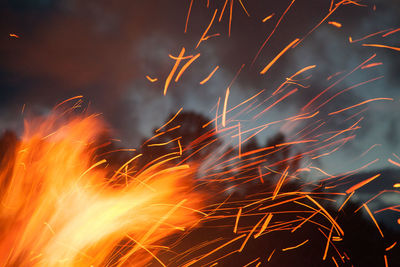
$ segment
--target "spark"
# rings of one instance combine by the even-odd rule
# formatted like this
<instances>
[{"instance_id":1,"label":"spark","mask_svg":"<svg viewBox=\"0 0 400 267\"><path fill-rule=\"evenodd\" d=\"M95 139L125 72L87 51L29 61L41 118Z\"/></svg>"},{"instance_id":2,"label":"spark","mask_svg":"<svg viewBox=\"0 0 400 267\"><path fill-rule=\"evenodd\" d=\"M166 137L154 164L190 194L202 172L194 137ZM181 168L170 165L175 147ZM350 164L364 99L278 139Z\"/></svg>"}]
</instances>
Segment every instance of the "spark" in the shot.
<instances>
[{"instance_id":1,"label":"spark","mask_svg":"<svg viewBox=\"0 0 400 267\"><path fill-rule=\"evenodd\" d=\"M287 166L280 178L277 184L273 193L272 200L274 200L283 184L283 183L285 180L288 174L288 172L289 166Z\"/></svg>"},{"instance_id":2,"label":"spark","mask_svg":"<svg viewBox=\"0 0 400 267\"><path fill-rule=\"evenodd\" d=\"M208 39L205 39L206 36L211 26L212 25L218 10L219 9L215 9L213 16L208 26L201 37L197 44L195 48L197 49L201 43L202 42Z\"/></svg>"},{"instance_id":3,"label":"spark","mask_svg":"<svg viewBox=\"0 0 400 267\"><path fill-rule=\"evenodd\" d=\"M75 96L63 101L62 102L58 104L53 108L54 110L58 108L66 103L76 99L80 99L84 97L81 95L77 95L79 96Z\"/></svg>"},{"instance_id":4,"label":"spark","mask_svg":"<svg viewBox=\"0 0 400 267\"><path fill-rule=\"evenodd\" d=\"M187 31L188 24L191 11L193 3L194 0L191 0L190 3L186 19L185 28L184 33L188 32Z\"/></svg>"},{"instance_id":5,"label":"spark","mask_svg":"<svg viewBox=\"0 0 400 267\"><path fill-rule=\"evenodd\" d=\"M209 81L214 74L219 68L219 66L216 66L213 70L205 79L200 82L201 85L205 84L208 80Z\"/></svg>"},{"instance_id":6,"label":"spark","mask_svg":"<svg viewBox=\"0 0 400 267\"><path fill-rule=\"evenodd\" d=\"M385 251L388 251L392 249L397 243L398 242L394 242L393 244L386 248L385 247Z\"/></svg>"},{"instance_id":7,"label":"spark","mask_svg":"<svg viewBox=\"0 0 400 267\"><path fill-rule=\"evenodd\" d=\"M332 259L335 264L336 267L340 267L339 266L335 258L332 256Z\"/></svg>"},{"instance_id":8,"label":"spark","mask_svg":"<svg viewBox=\"0 0 400 267\"><path fill-rule=\"evenodd\" d=\"M239 251L240 253L243 250L249 239L253 234L256 229L259 225L265 218L266 217L269 215L267 213L262 219L258 221L258 222L251 230L245 239L240 248Z\"/></svg>"},{"instance_id":9,"label":"spark","mask_svg":"<svg viewBox=\"0 0 400 267\"><path fill-rule=\"evenodd\" d=\"M222 120L222 126L225 127L226 125L226 112L229 95L229 91L230 93L229 86L226 91L224 103L223 107Z\"/></svg>"},{"instance_id":10,"label":"spark","mask_svg":"<svg viewBox=\"0 0 400 267\"><path fill-rule=\"evenodd\" d=\"M384 237L383 233L378 224L375 218L366 204L365 203L361 206L363 206L371 218L375 224L377 228L378 229L380 234L382 237L383 239Z\"/></svg>"},{"instance_id":11,"label":"spark","mask_svg":"<svg viewBox=\"0 0 400 267\"><path fill-rule=\"evenodd\" d=\"M217 251L221 249L238 240L241 239L247 235L245 234L243 234L227 242L213 250L208 253L204 255L198 259L190 261L189 263L184 265L186 267L190 266L199 261L211 255Z\"/></svg>"},{"instance_id":12,"label":"spark","mask_svg":"<svg viewBox=\"0 0 400 267\"><path fill-rule=\"evenodd\" d=\"M248 17L250 17L250 15L246 9L243 3L242 4L242 0L238 0L242 7Z\"/></svg>"},{"instance_id":13,"label":"spark","mask_svg":"<svg viewBox=\"0 0 400 267\"><path fill-rule=\"evenodd\" d=\"M154 83L154 82L158 81L158 78L151 78L150 76L146 75L146 77L150 82Z\"/></svg>"},{"instance_id":14,"label":"spark","mask_svg":"<svg viewBox=\"0 0 400 267\"><path fill-rule=\"evenodd\" d=\"M366 104L371 102L378 101L382 100L393 101L393 98L373 98L375 99L370 99L357 104L351 106L346 108L341 109L337 111L329 113L328 115L334 115L350 109Z\"/></svg>"},{"instance_id":15,"label":"spark","mask_svg":"<svg viewBox=\"0 0 400 267\"><path fill-rule=\"evenodd\" d=\"M164 128L172 122L180 113L183 109L183 107L181 107L175 114L172 118L163 125L156 130L155 132L159 132L160 130Z\"/></svg>"},{"instance_id":16,"label":"spark","mask_svg":"<svg viewBox=\"0 0 400 267\"><path fill-rule=\"evenodd\" d=\"M261 112L254 116L253 119L255 119L259 117L266 112L279 103L285 99L298 91L298 89L296 88L287 93L272 104Z\"/></svg>"},{"instance_id":17,"label":"spark","mask_svg":"<svg viewBox=\"0 0 400 267\"><path fill-rule=\"evenodd\" d=\"M230 38L231 32L232 19L233 5L233 1L235 0L230 0L230 7L229 22L228 35Z\"/></svg>"},{"instance_id":18,"label":"spark","mask_svg":"<svg viewBox=\"0 0 400 267\"><path fill-rule=\"evenodd\" d=\"M386 37L390 35L400 31L400 28L396 28L398 29L395 29L391 31L386 33L387 34L382 35L382 37Z\"/></svg>"},{"instance_id":19,"label":"spark","mask_svg":"<svg viewBox=\"0 0 400 267\"><path fill-rule=\"evenodd\" d=\"M400 51L400 47L396 47L384 45L378 44L362 44L362 46L368 47L372 47L385 48L397 51Z\"/></svg>"},{"instance_id":20,"label":"spark","mask_svg":"<svg viewBox=\"0 0 400 267\"><path fill-rule=\"evenodd\" d=\"M255 235L254 236L255 240L257 238L265 231L269 224L273 216L273 214L271 213L269 213L264 222L259 232Z\"/></svg>"},{"instance_id":21,"label":"spark","mask_svg":"<svg viewBox=\"0 0 400 267\"><path fill-rule=\"evenodd\" d=\"M237 215L234 228L233 232L236 233L237 233L237 229L240 216L242 212L242 208L240 207Z\"/></svg>"},{"instance_id":22,"label":"spark","mask_svg":"<svg viewBox=\"0 0 400 267\"><path fill-rule=\"evenodd\" d=\"M343 0L338 3L334 5L336 6L332 9L330 9L329 13L316 25L303 37L301 39L296 45L296 46L300 43L302 42L312 33L325 21L342 5L347 3L351 1L345 0ZM353 1L352 3L354 3Z\"/></svg>"},{"instance_id":23,"label":"spark","mask_svg":"<svg viewBox=\"0 0 400 267\"><path fill-rule=\"evenodd\" d=\"M275 95L279 93L282 87L288 83L288 81L295 79L293 78L304 72L314 68L317 66L315 65L311 65L306 67L305 67L298 71L289 78L283 83L274 91L272 95Z\"/></svg>"},{"instance_id":24,"label":"spark","mask_svg":"<svg viewBox=\"0 0 400 267\"><path fill-rule=\"evenodd\" d=\"M271 258L275 251L275 249L274 249L269 256L267 261L269 262Z\"/></svg>"},{"instance_id":25,"label":"spark","mask_svg":"<svg viewBox=\"0 0 400 267\"><path fill-rule=\"evenodd\" d=\"M292 0L292 1L287 8L283 13L279 19L273 30L266 39L259 49L254 58L252 62L252 64L253 66L255 62L260 54L262 50L265 46L269 40L275 32L281 22L286 14L289 10L295 1L296 0Z\"/></svg>"},{"instance_id":26,"label":"spark","mask_svg":"<svg viewBox=\"0 0 400 267\"><path fill-rule=\"evenodd\" d=\"M220 14L218 21L221 22L225 9L229 0L225 0L225 2Z\"/></svg>"},{"instance_id":27,"label":"spark","mask_svg":"<svg viewBox=\"0 0 400 267\"><path fill-rule=\"evenodd\" d=\"M261 258L259 257L255 259L243 266L243 267L247 267L256 262Z\"/></svg>"},{"instance_id":28,"label":"spark","mask_svg":"<svg viewBox=\"0 0 400 267\"><path fill-rule=\"evenodd\" d=\"M378 175L374 175L374 176L367 179L359 183L358 183L347 190L346 191L347 194L353 193L353 192L367 184L379 177L382 175L380 174L376 174Z\"/></svg>"},{"instance_id":29,"label":"spark","mask_svg":"<svg viewBox=\"0 0 400 267\"><path fill-rule=\"evenodd\" d=\"M338 210L339 211L343 208L348 201L353 195L355 192L355 190L353 190L350 194L345 200Z\"/></svg>"},{"instance_id":30,"label":"spark","mask_svg":"<svg viewBox=\"0 0 400 267\"><path fill-rule=\"evenodd\" d=\"M366 65L362 67L361 68L361 69L365 69L374 67L379 66L384 64L381 62L376 62L378 63L373 63Z\"/></svg>"},{"instance_id":31,"label":"spark","mask_svg":"<svg viewBox=\"0 0 400 267\"><path fill-rule=\"evenodd\" d=\"M18 35L11 33L10 32L9 36L15 38L20 38Z\"/></svg>"},{"instance_id":32,"label":"spark","mask_svg":"<svg viewBox=\"0 0 400 267\"><path fill-rule=\"evenodd\" d=\"M176 138L175 138L166 142L162 143L157 143L147 145L150 147L155 146L164 146L176 141L178 141L183 137L178 137Z\"/></svg>"},{"instance_id":33,"label":"spark","mask_svg":"<svg viewBox=\"0 0 400 267\"><path fill-rule=\"evenodd\" d=\"M342 27L342 24L334 21L330 21L327 23L335 27L340 28Z\"/></svg>"},{"instance_id":34,"label":"spark","mask_svg":"<svg viewBox=\"0 0 400 267\"><path fill-rule=\"evenodd\" d=\"M388 31L387 29L385 30L383 30L370 34L355 40L352 39L352 37L349 37L349 41L350 43L354 43L362 41L369 38L380 34ZM389 30L391 30L390 28Z\"/></svg>"},{"instance_id":35,"label":"spark","mask_svg":"<svg viewBox=\"0 0 400 267\"><path fill-rule=\"evenodd\" d=\"M265 74L276 61L286 52L300 40L297 38L294 40L288 45L272 60L260 73L261 75Z\"/></svg>"},{"instance_id":36,"label":"spark","mask_svg":"<svg viewBox=\"0 0 400 267\"><path fill-rule=\"evenodd\" d=\"M164 88L164 93L163 91L164 96L166 95L167 91L169 85L171 80L175 73L185 52L185 48L183 46L181 50L181 51L171 71L166 80Z\"/></svg>"},{"instance_id":37,"label":"spark","mask_svg":"<svg viewBox=\"0 0 400 267\"><path fill-rule=\"evenodd\" d=\"M314 102L324 94L341 82L357 70L366 64L374 58L375 58L376 54L375 54L363 62L351 71L341 78L328 87L318 94L305 105L302 109L303 110L305 110L309 108L312 104Z\"/></svg>"},{"instance_id":38,"label":"spark","mask_svg":"<svg viewBox=\"0 0 400 267\"><path fill-rule=\"evenodd\" d=\"M305 196L321 209L324 213L323 213L331 222L335 227L336 230L342 235L344 235L344 233L342 229L329 213L327 212L325 208L324 208L316 201L311 197L309 195L305 195Z\"/></svg>"},{"instance_id":39,"label":"spark","mask_svg":"<svg viewBox=\"0 0 400 267\"><path fill-rule=\"evenodd\" d=\"M274 13L272 13L272 14L264 18L262 21L264 23L270 19L276 14Z\"/></svg>"},{"instance_id":40,"label":"spark","mask_svg":"<svg viewBox=\"0 0 400 267\"><path fill-rule=\"evenodd\" d=\"M175 79L175 82L179 82L178 81L182 75L185 70L199 57L200 57L200 53L199 53L193 57L185 63L185 64L178 73Z\"/></svg>"},{"instance_id":41,"label":"spark","mask_svg":"<svg viewBox=\"0 0 400 267\"><path fill-rule=\"evenodd\" d=\"M324 254L322 259L325 260L326 260L327 255L328 251L331 238L332 237L333 225L332 226L330 230L329 235L327 239L327 243L325 249Z\"/></svg>"},{"instance_id":42,"label":"spark","mask_svg":"<svg viewBox=\"0 0 400 267\"><path fill-rule=\"evenodd\" d=\"M290 250L295 249L302 246L308 242L309 241L308 239L303 242L295 246L289 247L282 249L282 251L286 251Z\"/></svg>"}]
</instances>

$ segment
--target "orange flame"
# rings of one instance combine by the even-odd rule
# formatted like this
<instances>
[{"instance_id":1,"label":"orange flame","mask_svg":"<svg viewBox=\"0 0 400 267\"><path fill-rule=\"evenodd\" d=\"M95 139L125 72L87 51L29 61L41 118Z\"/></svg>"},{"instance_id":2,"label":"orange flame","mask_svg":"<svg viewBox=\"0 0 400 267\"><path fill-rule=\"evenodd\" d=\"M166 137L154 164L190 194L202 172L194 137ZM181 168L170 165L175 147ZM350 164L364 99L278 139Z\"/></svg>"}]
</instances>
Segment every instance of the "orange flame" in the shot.
<instances>
[{"instance_id":1,"label":"orange flame","mask_svg":"<svg viewBox=\"0 0 400 267\"><path fill-rule=\"evenodd\" d=\"M135 174L131 163L136 157L130 160L115 173L112 178L108 178L110 166L103 159L93 164L95 149L93 145L105 128L102 122L94 116L75 118L62 122L59 116L52 115L47 120L27 122L22 140L17 146L13 158L7 158L0 163L0 198L2 206L0 212L0 266L91 266L96 265L119 266L126 264L144 265L154 258L164 265L156 256L157 250L168 249L159 245L162 239L197 222L199 218L197 208L200 204L201 198L199 194L190 192L190 176L194 170L186 165L166 168L167 160L160 161L145 170ZM126 180L122 185L116 185L118 180Z\"/></svg>"}]
</instances>

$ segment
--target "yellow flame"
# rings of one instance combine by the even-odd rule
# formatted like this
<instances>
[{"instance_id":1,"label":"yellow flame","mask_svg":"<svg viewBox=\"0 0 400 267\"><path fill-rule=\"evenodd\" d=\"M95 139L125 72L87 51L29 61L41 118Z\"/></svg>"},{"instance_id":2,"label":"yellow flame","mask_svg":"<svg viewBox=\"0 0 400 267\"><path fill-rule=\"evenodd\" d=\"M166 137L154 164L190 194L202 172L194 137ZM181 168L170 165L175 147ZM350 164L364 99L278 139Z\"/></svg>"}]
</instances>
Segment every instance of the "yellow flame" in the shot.
<instances>
[{"instance_id":1,"label":"yellow flame","mask_svg":"<svg viewBox=\"0 0 400 267\"><path fill-rule=\"evenodd\" d=\"M155 257L162 239L198 221L199 217L196 211L201 201L199 194L190 192L191 185L190 177L194 170L187 166L167 167L163 164L157 164L133 176L132 166L128 164L124 167L125 171L118 173L110 181L109 166L104 160L94 161L94 143L104 129L102 122L94 116L70 119L62 122L59 117L53 116L45 120L26 122L24 136L15 149L15 157L6 159L0 170L0 266L85 266L98 265L119 266L125 263L146 264ZM114 182L123 177L128 181L124 184L116 186Z\"/></svg>"}]
</instances>

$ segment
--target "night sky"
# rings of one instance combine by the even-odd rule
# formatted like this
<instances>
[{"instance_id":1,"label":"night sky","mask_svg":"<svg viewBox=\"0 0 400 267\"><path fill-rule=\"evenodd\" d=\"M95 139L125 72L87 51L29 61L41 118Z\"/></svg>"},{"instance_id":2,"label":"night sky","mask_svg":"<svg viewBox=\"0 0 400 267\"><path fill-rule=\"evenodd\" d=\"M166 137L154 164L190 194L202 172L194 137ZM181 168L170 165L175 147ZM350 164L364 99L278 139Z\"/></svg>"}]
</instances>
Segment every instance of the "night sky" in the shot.
<instances>
[{"instance_id":1,"label":"night sky","mask_svg":"<svg viewBox=\"0 0 400 267\"><path fill-rule=\"evenodd\" d=\"M300 77L305 78L312 73L308 88L301 88L295 97L289 97L251 125L258 125L293 115L314 96L333 83L326 77L342 71L348 72L376 53L371 63L382 62L380 66L356 71L332 90L337 92L358 83L379 77L379 79L344 93L328 104L321 115L376 97L393 98L393 101L377 101L343 114L348 116L366 108L356 139L328 158L322 158L319 163L327 172L336 173L361 166L379 157L380 160L368 169L382 169L390 166L387 160L394 153L399 153L400 115L400 52L390 49L362 46L363 43L400 46L400 31L383 38L381 33L361 42L349 43L349 35L354 40L376 32L400 27L400 3L396 0L358 1L361 6L350 4L341 6L328 20L341 23L342 27L338 28L325 22L296 48L289 51L263 76L258 73L290 42L305 35L329 12L331 0L299 0L295 1L256 60L252 62L261 45L274 28L291 1L270 1L262 0L242 1L250 17L236 0L233 5L231 34L229 38L229 6L221 21L213 24L208 34L221 34L202 43L195 49L196 44L210 21L215 9L221 10L225 1L214 1L194 0L186 33L184 32L190 0L161 1L149 0L144 1L62 0L11 0L0 3L0 130L11 129L21 132L22 126L21 110L25 104L25 115L46 115L54 105L73 96L82 95L92 111L102 113L116 138L120 138L124 146L135 147L170 115L183 107L185 111L194 111L212 118L214 113L210 112L219 98L223 99L226 89L241 66L246 64L230 90L229 106L233 106L263 89L270 93L292 74L304 67L316 64L316 68ZM186 47L186 54L202 54L186 71L178 83L171 83L167 95L163 96L164 82L175 62L167 54L178 55L182 47ZM257 136L261 144L280 129L272 127ZM325 126L332 130L342 127L340 120L330 119ZM198 84L217 66L221 66L210 81L203 85ZM358 157L374 144L378 144L362 158ZM146 79L146 74L159 80L153 84ZM262 19L272 14L272 18L263 24ZM18 38L9 35L16 34Z\"/></svg>"}]
</instances>

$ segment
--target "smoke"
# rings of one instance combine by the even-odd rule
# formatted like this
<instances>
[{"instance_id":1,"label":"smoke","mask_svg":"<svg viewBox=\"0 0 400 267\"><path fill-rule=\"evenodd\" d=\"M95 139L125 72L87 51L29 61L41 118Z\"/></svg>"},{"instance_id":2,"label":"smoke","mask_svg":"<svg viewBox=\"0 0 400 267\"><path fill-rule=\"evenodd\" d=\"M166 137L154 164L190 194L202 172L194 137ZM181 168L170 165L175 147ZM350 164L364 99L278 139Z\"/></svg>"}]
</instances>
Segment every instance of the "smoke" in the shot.
<instances>
[{"instance_id":1,"label":"smoke","mask_svg":"<svg viewBox=\"0 0 400 267\"><path fill-rule=\"evenodd\" d=\"M171 114L176 112L180 107L211 117L210 111L215 105L219 97L223 98L227 88L242 64L247 64L231 88L230 105L236 104L263 89L269 94L290 75L305 66L316 64L319 70L313 72L312 85L283 102L262 120L271 121L295 112L330 83L324 80L330 75L342 70L350 71L373 53L378 53L376 60L385 64L371 70L359 71L344 81L336 91L379 75L386 75L384 79L353 90L336 99L332 106L344 107L372 97L390 97L399 98L398 86L400 81L396 73L400 66L393 51L375 49L347 43L348 36L361 37L376 31L399 25L395 1L388 0L375 2L377 9L372 11L373 1L364 1L366 7L344 6L330 19L342 23L343 27L339 29L324 24L298 47L281 58L266 75L259 75L259 71L294 38L303 36L326 15L331 1L299 0L294 3L253 65L251 63L256 53L291 1L261 1L245 3L249 18L238 2L234 1L231 36L228 37L229 9L219 22L215 21L208 34L221 34L194 48L213 15L214 9L222 10L224 1L211 1L208 8L205 1L194 1L188 22L188 31L184 33L185 23L190 1L163 1L159 0L139 1L96 1L92 0L30 1L8 1L1 7L0 32L20 34L20 38L2 37L0 45L1 105L0 128L14 128L24 104L26 110L43 113L59 102L76 95L84 95L94 110L103 113L106 119L125 142L136 146L143 136L147 136ZM368 146L378 142L383 144L381 148L384 153L398 143L396 136L400 129L396 119L398 115L397 102L389 104L373 104L364 120L359 144L349 148L355 155ZM172 82L165 97L162 93L165 80L175 62L167 54L178 55L182 47L186 47L186 55L202 54L185 72L178 83ZM218 64L220 68L209 82L203 85L199 84ZM264 23L260 20L273 13L275 17ZM159 80L152 84L146 79L146 75ZM392 43L397 38L393 36L385 39ZM337 125L335 121L329 121L333 130ZM259 138L265 140L267 133Z\"/></svg>"}]
</instances>

